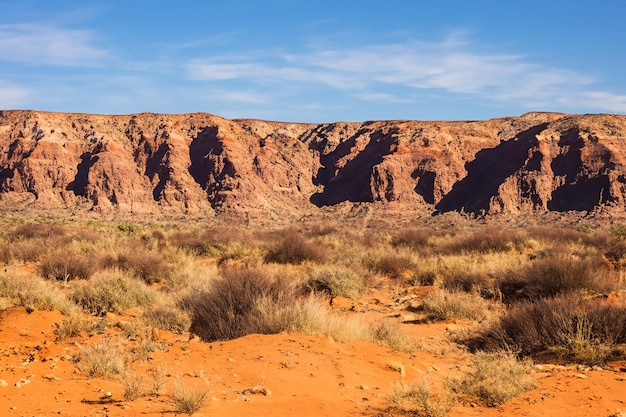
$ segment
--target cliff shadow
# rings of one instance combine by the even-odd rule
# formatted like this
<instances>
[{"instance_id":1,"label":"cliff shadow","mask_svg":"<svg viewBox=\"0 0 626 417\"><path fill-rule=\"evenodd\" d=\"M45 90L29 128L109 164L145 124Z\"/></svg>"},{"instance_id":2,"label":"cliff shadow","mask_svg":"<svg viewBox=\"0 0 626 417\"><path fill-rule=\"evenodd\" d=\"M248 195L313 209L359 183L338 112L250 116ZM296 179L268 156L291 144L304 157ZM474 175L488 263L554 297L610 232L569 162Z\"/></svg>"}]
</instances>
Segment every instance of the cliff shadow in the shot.
<instances>
[{"instance_id":1,"label":"cliff shadow","mask_svg":"<svg viewBox=\"0 0 626 417\"><path fill-rule=\"evenodd\" d=\"M319 158L322 165L313 179L314 184L323 186L323 191L315 193L310 197L310 202L319 207L339 204L346 201L355 202L373 202L373 196L370 183L373 168L383 161L384 156L391 153L391 146L396 142L395 131L384 133L379 130L372 132L366 146L351 159L346 161L345 165L338 167L338 162L350 154L356 143L356 139L370 132L365 129L361 130L339 145L330 153Z\"/></svg>"},{"instance_id":2,"label":"cliff shadow","mask_svg":"<svg viewBox=\"0 0 626 417\"><path fill-rule=\"evenodd\" d=\"M502 142L496 147L479 151L474 160L466 164L467 175L462 179L454 184L452 190L445 195L435 207L435 214L453 211L461 211L478 214L489 209L491 198L497 195L499 187L504 181L520 169L533 170L540 170L542 156L538 151L529 159L529 151L539 143L536 135L547 127L547 122L522 132L511 139Z\"/></svg>"},{"instance_id":3,"label":"cliff shadow","mask_svg":"<svg viewBox=\"0 0 626 417\"><path fill-rule=\"evenodd\" d=\"M565 183L554 190L547 204L548 210L561 212L566 211L591 211L598 206L615 200L611 193L611 185L608 175L590 175L585 168L582 156L582 149L585 144L577 128L566 132L561 136L558 144L561 149L567 148L566 152L560 154L552 160L551 167L555 176L564 177Z\"/></svg>"}]
</instances>

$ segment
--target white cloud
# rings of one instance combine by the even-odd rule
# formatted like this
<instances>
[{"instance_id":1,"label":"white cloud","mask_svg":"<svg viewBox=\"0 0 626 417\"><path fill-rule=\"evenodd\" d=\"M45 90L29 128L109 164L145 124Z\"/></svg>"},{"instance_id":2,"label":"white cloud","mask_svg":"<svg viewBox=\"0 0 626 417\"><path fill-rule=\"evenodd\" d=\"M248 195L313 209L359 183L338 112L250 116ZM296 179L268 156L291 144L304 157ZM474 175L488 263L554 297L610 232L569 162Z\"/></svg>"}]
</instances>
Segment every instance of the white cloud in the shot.
<instances>
[{"instance_id":1,"label":"white cloud","mask_svg":"<svg viewBox=\"0 0 626 417\"><path fill-rule=\"evenodd\" d=\"M16 109L20 108L23 104L25 99L30 95L30 91L24 87L7 85L0 84L0 109Z\"/></svg>"},{"instance_id":2,"label":"white cloud","mask_svg":"<svg viewBox=\"0 0 626 417\"><path fill-rule=\"evenodd\" d=\"M24 63L35 65L48 64L70 66L91 66L99 64L109 56L107 52L95 46L95 36L91 31L83 30L57 28L52 26L33 24L2 24L0 28L0 60Z\"/></svg>"},{"instance_id":3,"label":"white cloud","mask_svg":"<svg viewBox=\"0 0 626 417\"><path fill-rule=\"evenodd\" d=\"M412 92L430 90L469 95L482 100L505 101L518 106L535 106L556 107L565 105L569 108L596 109L613 112L625 112L625 97L594 89L595 78L572 70L548 66L534 61L523 55L500 53L484 53L479 46L457 34L437 42L411 42L344 48L323 48L288 54L270 54L232 57L224 56L211 59L193 61L186 67L189 79L203 81L243 80L260 85L271 83L279 86L283 83L294 85L317 85L343 91L361 99L394 102L405 102ZM389 94L385 89L405 89L406 97Z\"/></svg>"}]
</instances>

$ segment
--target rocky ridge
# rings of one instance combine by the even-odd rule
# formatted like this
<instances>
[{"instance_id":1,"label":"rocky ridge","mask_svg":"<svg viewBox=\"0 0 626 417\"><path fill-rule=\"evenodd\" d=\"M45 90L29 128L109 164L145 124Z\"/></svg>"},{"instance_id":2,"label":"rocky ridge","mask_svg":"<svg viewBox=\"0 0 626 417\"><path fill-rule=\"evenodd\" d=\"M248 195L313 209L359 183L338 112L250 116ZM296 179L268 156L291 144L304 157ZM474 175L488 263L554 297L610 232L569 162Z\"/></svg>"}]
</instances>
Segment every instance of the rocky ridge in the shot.
<instances>
[{"instance_id":1,"label":"rocky ridge","mask_svg":"<svg viewBox=\"0 0 626 417\"><path fill-rule=\"evenodd\" d=\"M418 213L440 213L458 211L475 214L579 211L624 214L626 191L626 115L571 115L556 113L528 113L522 116L467 122L427 121L373 121L358 123L301 124L238 119L230 120L203 113L172 115L147 113L118 116L50 113L35 111L1 111L0 122L0 209L62 210L71 213L90 211L99 215L202 217L229 214L241 217L295 218L337 205L367 202L378 208L393 207Z\"/></svg>"}]
</instances>

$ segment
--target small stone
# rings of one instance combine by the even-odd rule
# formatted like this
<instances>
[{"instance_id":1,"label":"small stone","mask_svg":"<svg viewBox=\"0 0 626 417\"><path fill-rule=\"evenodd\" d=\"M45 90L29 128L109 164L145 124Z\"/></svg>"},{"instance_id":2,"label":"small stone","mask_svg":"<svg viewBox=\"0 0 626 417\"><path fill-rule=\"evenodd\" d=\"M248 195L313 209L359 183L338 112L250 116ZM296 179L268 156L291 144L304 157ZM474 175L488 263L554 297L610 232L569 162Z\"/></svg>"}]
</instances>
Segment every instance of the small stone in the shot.
<instances>
[{"instance_id":1,"label":"small stone","mask_svg":"<svg viewBox=\"0 0 626 417\"><path fill-rule=\"evenodd\" d=\"M43 376L43 378L47 380L54 381L60 380L61 379L52 374L48 374Z\"/></svg>"},{"instance_id":2,"label":"small stone","mask_svg":"<svg viewBox=\"0 0 626 417\"><path fill-rule=\"evenodd\" d=\"M1 379L0 380L0 387L4 387L8 386L8 384L5 380Z\"/></svg>"},{"instance_id":3,"label":"small stone","mask_svg":"<svg viewBox=\"0 0 626 417\"><path fill-rule=\"evenodd\" d=\"M587 375L583 374L576 374L575 377L582 379L587 379L588 377Z\"/></svg>"},{"instance_id":4,"label":"small stone","mask_svg":"<svg viewBox=\"0 0 626 417\"><path fill-rule=\"evenodd\" d=\"M402 362L396 361L390 361L388 362L387 363L387 367L390 369L400 373L403 378L405 375L405 366Z\"/></svg>"}]
</instances>

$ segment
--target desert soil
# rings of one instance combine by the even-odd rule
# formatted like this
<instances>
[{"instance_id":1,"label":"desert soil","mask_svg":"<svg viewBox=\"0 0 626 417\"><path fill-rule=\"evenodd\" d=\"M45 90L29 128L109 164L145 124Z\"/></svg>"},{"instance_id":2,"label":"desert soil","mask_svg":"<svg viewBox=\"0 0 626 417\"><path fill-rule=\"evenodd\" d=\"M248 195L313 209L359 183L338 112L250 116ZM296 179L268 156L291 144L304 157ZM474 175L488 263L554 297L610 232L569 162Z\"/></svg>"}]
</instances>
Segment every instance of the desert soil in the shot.
<instances>
[{"instance_id":1,"label":"desert soil","mask_svg":"<svg viewBox=\"0 0 626 417\"><path fill-rule=\"evenodd\" d=\"M54 329L65 318L60 312L38 311L29 313L22 307L6 309L0 315L0 416L156 416L177 414L170 397L175 381L190 389L211 387L205 405L195 416L371 416L400 415L399 411L391 409L387 398L396 383L417 381L424 375L436 389L446 378L454 378L470 371L470 353L450 340L449 334L478 325L469 321L421 323L406 308L420 296L416 289L413 300L398 303L390 290L377 290L358 300L336 299L333 307L339 314L359 314L366 320L386 317L400 323L402 330L419 341L421 347L412 353L399 352L368 342L339 343L326 337L295 334L251 335L232 341L206 343L189 335L179 335L162 331L149 335L164 347L151 353L148 360L134 362L131 372L144 376L143 383L145 392L158 379L150 376L153 371L163 374L160 393L128 401L124 399L124 385L121 381L86 377L77 368L74 358L89 345L107 339L121 344L140 345L142 337L130 342L114 324L133 321L132 311L122 316L108 315L105 319L109 325L100 332L92 332L55 342ZM513 399L499 407L490 408L470 399L462 399L451 409L450 416L620 416L625 409L626 364L613 363L600 369L576 366L536 365L532 376L537 380L537 388ZM401 363L404 367L404 375L396 367Z\"/></svg>"}]
</instances>

